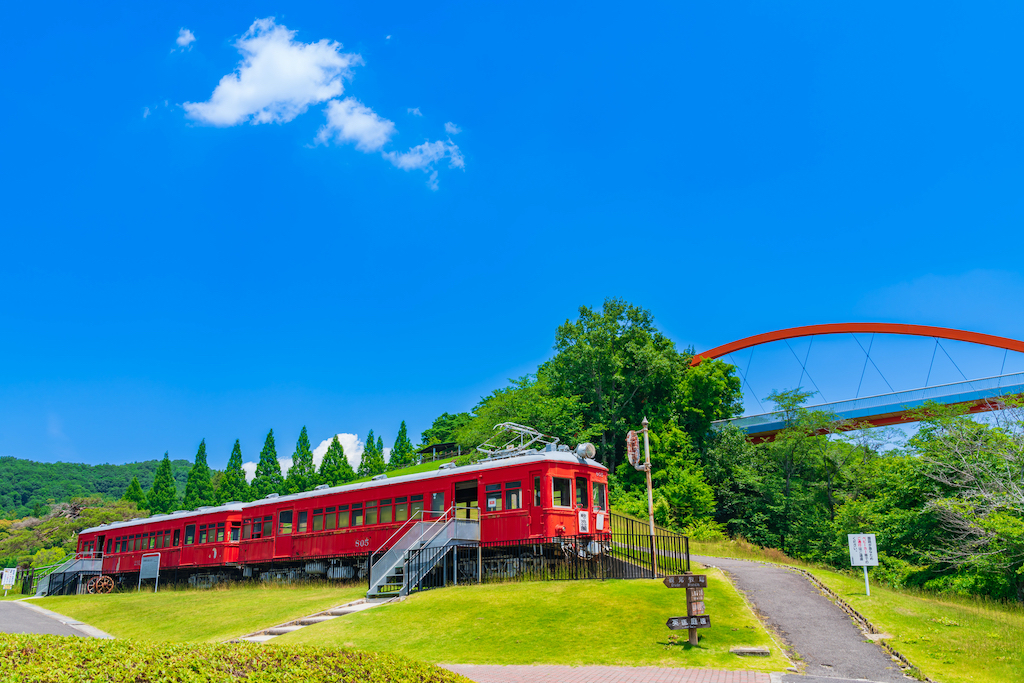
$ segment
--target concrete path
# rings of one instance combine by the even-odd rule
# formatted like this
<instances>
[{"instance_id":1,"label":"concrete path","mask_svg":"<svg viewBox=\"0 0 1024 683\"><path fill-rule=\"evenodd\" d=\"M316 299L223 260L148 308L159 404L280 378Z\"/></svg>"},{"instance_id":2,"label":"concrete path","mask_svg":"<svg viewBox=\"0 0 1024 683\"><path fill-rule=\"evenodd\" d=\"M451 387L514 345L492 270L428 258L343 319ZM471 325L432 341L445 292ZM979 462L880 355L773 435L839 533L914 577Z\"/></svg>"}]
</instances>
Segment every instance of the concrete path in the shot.
<instances>
[{"instance_id":1,"label":"concrete path","mask_svg":"<svg viewBox=\"0 0 1024 683\"><path fill-rule=\"evenodd\" d=\"M2 601L0 605L0 633L43 634L102 638L110 639L112 636L79 621L22 601Z\"/></svg>"},{"instance_id":2,"label":"concrete path","mask_svg":"<svg viewBox=\"0 0 1024 683\"><path fill-rule=\"evenodd\" d=\"M819 592L804 576L781 567L743 560L692 556L693 561L723 569L731 575L738 587L768 623L803 660L806 676L784 675L781 680L811 683L813 677L820 677L836 683L836 679L855 679L886 683L904 683L908 681L898 664L880 647L868 639L844 612Z\"/></svg>"},{"instance_id":3,"label":"concrete path","mask_svg":"<svg viewBox=\"0 0 1024 683\"><path fill-rule=\"evenodd\" d=\"M586 666L576 667L553 665L531 666L473 665L446 664L440 666L480 683L774 683L770 674L745 671L644 667Z\"/></svg>"}]
</instances>

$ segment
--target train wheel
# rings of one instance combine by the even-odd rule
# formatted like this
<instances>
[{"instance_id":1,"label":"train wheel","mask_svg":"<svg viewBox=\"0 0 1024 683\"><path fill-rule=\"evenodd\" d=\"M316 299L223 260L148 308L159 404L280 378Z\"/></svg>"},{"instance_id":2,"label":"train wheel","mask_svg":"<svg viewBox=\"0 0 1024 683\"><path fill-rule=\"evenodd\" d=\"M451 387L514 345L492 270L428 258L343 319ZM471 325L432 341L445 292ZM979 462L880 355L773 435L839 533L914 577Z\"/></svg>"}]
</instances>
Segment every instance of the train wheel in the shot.
<instances>
[{"instance_id":1,"label":"train wheel","mask_svg":"<svg viewBox=\"0 0 1024 683\"><path fill-rule=\"evenodd\" d=\"M87 589L89 593L100 594L108 594L114 589L114 582L112 578L108 576L101 576L99 577L94 577L87 583Z\"/></svg>"}]
</instances>

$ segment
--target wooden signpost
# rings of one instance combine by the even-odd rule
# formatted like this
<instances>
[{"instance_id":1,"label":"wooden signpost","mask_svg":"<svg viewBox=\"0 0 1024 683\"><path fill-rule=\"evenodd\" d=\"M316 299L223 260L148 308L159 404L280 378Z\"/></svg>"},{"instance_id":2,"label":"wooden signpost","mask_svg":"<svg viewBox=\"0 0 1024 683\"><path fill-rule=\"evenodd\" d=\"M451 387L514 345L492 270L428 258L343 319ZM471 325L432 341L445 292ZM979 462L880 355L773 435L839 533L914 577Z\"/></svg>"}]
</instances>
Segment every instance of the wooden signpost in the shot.
<instances>
[{"instance_id":1,"label":"wooden signpost","mask_svg":"<svg viewBox=\"0 0 1024 683\"><path fill-rule=\"evenodd\" d=\"M667 588L685 588L687 593L687 617L672 617L666 623L667 627L673 630L687 629L689 633L689 643L696 646L698 642L697 629L711 627L710 616L705 614L704 591L707 585L707 575L683 574L685 575L668 576L662 581Z\"/></svg>"}]
</instances>

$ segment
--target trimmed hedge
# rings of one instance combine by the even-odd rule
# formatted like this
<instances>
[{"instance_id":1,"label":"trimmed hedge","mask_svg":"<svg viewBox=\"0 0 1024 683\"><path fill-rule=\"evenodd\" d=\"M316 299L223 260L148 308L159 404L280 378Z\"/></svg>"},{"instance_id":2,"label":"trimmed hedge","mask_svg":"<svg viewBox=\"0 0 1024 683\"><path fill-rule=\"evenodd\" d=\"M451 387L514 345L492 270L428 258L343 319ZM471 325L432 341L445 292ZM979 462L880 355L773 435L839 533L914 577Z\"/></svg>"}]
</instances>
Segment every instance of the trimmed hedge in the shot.
<instances>
[{"instance_id":1,"label":"trimmed hedge","mask_svg":"<svg viewBox=\"0 0 1024 683\"><path fill-rule=\"evenodd\" d=\"M281 647L250 644L172 644L124 640L104 640L57 636L0 634L0 683L276 683L468 683L467 679L446 670L399 656L323 647Z\"/></svg>"}]
</instances>

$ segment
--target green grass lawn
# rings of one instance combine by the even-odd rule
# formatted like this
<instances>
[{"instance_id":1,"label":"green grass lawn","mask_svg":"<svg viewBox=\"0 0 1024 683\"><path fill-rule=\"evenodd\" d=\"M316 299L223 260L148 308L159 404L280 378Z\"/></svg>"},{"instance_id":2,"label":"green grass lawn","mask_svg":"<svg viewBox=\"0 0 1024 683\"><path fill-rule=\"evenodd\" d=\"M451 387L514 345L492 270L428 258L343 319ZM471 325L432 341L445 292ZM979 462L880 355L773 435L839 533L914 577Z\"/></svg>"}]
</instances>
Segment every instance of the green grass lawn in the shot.
<instances>
[{"instance_id":1,"label":"green grass lawn","mask_svg":"<svg viewBox=\"0 0 1024 683\"><path fill-rule=\"evenodd\" d=\"M431 663L669 666L780 671L789 665L730 583L716 570L708 570L709 582L705 601L714 627L702 630L699 647L669 645L669 635L676 634L685 643L686 631L669 631L665 625L667 618L686 614L684 589L668 589L658 580L631 580L548 582L477 585L439 589L414 595L407 601L341 617L274 639L274 645L304 644L341 646L381 652L393 652ZM742 658L728 652L735 645L768 646L773 654L767 658Z\"/></svg>"},{"instance_id":2,"label":"green grass lawn","mask_svg":"<svg viewBox=\"0 0 1024 683\"><path fill-rule=\"evenodd\" d=\"M155 594L151 591L90 595L50 597L33 600L33 604L77 619L118 637L183 642L220 642L366 596L366 584L355 585L339 586L335 584L303 585L231 584L226 588L202 590L162 590Z\"/></svg>"},{"instance_id":3,"label":"green grass lawn","mask_svg":"<svg viewBox=\"0 0 1024 683\"><path fill-rule=\"evenodd\" d=\"M439 459L435 461L430 461L397 470L387 472L388 479L392 479L400 476L438 470L441 465L447 462L453 462L456 458L450 458L446 459ZM364 477L346 483L359 483L371 481L372 477Z\"/></svg>"},{"instance_id":4,"label":"green grass lawn","mask_svg":"<svg viewBox=\"0 0 1024 683\"><path fill-rule=\"evenodd\" d=\"M893 590L872 584L870 597L866 596L863 579L822 569L809 569L813 574L884 632L894 636L888 643L903 654L927 676L943 683L999 683L1024 680L1024 609L976 599L933 596Z\"/></svg>"}]
</instances>

